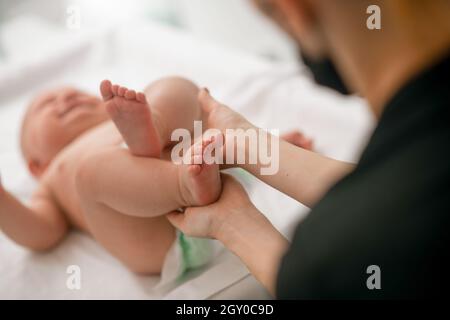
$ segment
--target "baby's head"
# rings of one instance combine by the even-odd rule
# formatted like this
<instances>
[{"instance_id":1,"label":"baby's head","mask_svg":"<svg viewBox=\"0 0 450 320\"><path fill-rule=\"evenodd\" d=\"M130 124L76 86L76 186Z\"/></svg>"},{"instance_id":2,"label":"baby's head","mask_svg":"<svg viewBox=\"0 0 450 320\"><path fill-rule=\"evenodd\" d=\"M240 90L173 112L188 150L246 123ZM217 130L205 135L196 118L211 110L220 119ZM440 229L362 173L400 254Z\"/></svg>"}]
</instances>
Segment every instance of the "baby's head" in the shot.
<instances>
[{"instance_id":1,"label":"baby's head","mask_svg":"<svg viewBox=\"0 0 450 320\"><path fill-rule=\"evenodd\" d=\"M29 106L22 123L20 142L22 152L29 169L32 174L39 178L54 158L60 151L77 137L89 129L108 119L106 113L102 107L100 99L73 88L62 88L49 91L38 95Z\"/></svg>"}]
</instances>

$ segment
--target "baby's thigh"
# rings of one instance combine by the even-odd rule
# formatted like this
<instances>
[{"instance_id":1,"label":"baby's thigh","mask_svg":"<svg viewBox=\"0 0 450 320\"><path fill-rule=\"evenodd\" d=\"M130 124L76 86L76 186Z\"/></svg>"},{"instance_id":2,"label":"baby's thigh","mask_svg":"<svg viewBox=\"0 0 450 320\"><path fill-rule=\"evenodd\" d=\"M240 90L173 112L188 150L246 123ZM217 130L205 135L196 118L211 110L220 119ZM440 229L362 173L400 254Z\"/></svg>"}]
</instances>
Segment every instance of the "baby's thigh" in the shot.
<instances>
[{"instance_id":1,"label":"baby's thigh","mask_svg":"<svg viewBox=\"0 0 450 320\"><path fill-rule=\"evenodd\" d=\"M165 216L160 216L149 218L134 217L116 211L102 204L95 204L96 208L91 208L87 218L90 232L94 238L133 272L144 274L160 274L166 254L176 238L176 233L174 228L168 221Z\"/></svg>"}]
</instances>

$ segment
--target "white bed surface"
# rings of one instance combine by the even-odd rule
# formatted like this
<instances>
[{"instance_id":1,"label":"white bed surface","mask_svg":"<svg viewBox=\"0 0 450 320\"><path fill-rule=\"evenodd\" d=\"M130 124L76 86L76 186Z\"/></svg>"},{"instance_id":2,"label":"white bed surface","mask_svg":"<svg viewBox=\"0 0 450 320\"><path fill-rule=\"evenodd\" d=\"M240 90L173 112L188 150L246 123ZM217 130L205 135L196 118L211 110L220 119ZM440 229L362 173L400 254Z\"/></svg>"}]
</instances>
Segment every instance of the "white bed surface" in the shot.
<instances>
[{"instance_id":1,"label":"white bed surface","mask_svg":"<svg viewBox=\"0 0 450 320\"><path fill-rule=\"evenodd\" d=\"M355 161L371 129L372 121L365 105L358 98L343 98L329 91L316 88L307 77L291 66L285 67L270 64L264 60L239 52L233 52L195 40L186 34L159 26L137 24L99 32L95 36L71 35L74 40L68 45L64 42L50 50L53 58L49 61L45 48L30 61L17 61L7 67L0 65L0 84L0 172L4 186L22 199L26 199L35 185L22 163L17 145L18 130L26 102L39 90L57 85L71 84L96 93L98 83L105 78L133 87L141 88L154 79L165 75L176 74L191 78L201 86L207 85L216 97L241 112L260 127L286 129L300 128L315 139L319 151L336 158ZM7 299L96 299L161 299L204 299L211 298L236 299L269 298L267 294L235 256L224 250L219 257L208 266L191 274L184 283L164 292L153 290L160 277L142 277L130 273L92 239L78 232L72 232L58 248L46 254L34 254L16 245L0 232L0 298ZM306 215L307 209L288 197L252 178L246 178L244 183L254 202L285 235L289 236L295 223ZM69 290L66 286L67 275L66 270L69 265L79 265L82 272L82 290ZM24 27L20 25L13 27L23 33ZM21 23L41 23L31 19ZM41 27L47 32L53 32L45 27Z\"/></svg>"}]
</instances>

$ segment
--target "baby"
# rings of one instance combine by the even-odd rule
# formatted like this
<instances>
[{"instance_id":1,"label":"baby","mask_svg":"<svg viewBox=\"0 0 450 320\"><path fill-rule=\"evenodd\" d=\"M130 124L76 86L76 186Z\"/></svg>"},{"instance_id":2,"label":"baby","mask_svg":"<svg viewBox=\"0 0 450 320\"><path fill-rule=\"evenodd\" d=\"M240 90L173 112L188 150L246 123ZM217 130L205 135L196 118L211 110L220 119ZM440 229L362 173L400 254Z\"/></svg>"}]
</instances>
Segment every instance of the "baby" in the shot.
<instances>
[{"instance_id":1,"label":"baby","mask_svg":"<svg viewBox=\"0 0 450 320\"><path fill-rule=\"evenodd\" d=\"M42 94L34 100L28 109L23 121L21 133L21 148L29 170L40 181L27 207L0 186L0 228L12 239L19 244L35 250L47 250L57 245L72 226L89 234L132 271L145 274L160 274L167 253L178 237L174 228L164 215L183 207L208 205L220 196L221 186L218 164L186 164L176 165L170 161L170 153L174 144L170 141L171 133L179 127L193 131L194 121L203 120L203 113L197 98L199 91L196 85L186 79L171 77L154 82L141 93L103 81L99 87L103 100L71 88L65 88ZM297 131L284 136L289 142L309 149L311 142ZM194 144L187 155L194 158L203 157L203 148L215 142L214 138ZM191 260L191 264L199 266L199 262ZM124 141L129 149L123 147Z\"/></svg>"},{"instance_id":2,"label":"baby","mask_svg":"<svg viewBox=\"0 0 450 320\"><path fill-rule=\"evenodd\" d=\"M45 250L55 246L62 240L71 226L78 228L91 235L110 252L130 269L139 273L152 274L160 272L167 252L176 237L175 230L165 217L166 213L188 206L206 205L216 200L221 192L221 184L218 165L175 165L170 161L171 133L175 128L185 128L192 131L195 120L202 120L202 111L197 98L199 89L191 81L173 77L156 81L141 93L103 81L99 87L104 101L77 90L66 88L42 94L31 104L23 120L21 136L21 147L30 172L39 179L38 188L33 194L28 206L24 206L11 195L0 187L0 228L12 239L22 245L35 250ZM202 155L202 148L192 148L191 157ZM203 141L203 148L213 141ZM122 146L125 141L129 150Z\"/></svg>"}]
</instances>

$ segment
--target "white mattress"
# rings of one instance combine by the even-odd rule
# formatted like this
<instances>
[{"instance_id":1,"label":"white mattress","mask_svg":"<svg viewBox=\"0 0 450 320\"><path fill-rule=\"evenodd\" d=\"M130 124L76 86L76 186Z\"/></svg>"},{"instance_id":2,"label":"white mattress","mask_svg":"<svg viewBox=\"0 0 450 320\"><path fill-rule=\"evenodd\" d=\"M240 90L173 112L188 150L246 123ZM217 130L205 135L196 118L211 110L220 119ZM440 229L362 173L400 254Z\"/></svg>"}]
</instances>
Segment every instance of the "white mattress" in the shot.
<instances>
[{"instance_id":1,"label":"white mattress","mask_svg":"<svg viewBox=\"0 0 450 320\"><path fill-rule=\"evenodd\" d=\"M296 67L275 65L256 57L204 43L178 31L155 25L138 23L89 34L62 34L41 22L28 17L4 29L15 34L7 49L18 50L14 41L32 30L43 35L51 34L55 41L51 48L42 48L31 60L21 59L0 67L0 172L4 186L21 199L26 200L35 184L23 165L18 148L18 129L25 104L33 94L46 87L67 84L74 85L96 93L98 83L105 78L139 89L152 80L165 75L175 74L189 77L202 86L208 86L215 97L241 112L254 123L262 127L284 130L300 128L315 139L318 151L339 159L356 161L374 122L365 105L359 98L343 98L330 91L318 88L312 84L307 75ZM265 290L258 284L238 258L225 250L209 265L190 274L186 281L165 291L153 290L160 277L142 277L130 273L91 238L78 232L72 232L57 249L45 254L34 254L16 245L0 232L0 299L7 299L95 299L209 299L261 299L269 297ZM295 201L253 178L245 178L243 182L257 207L288 237L296 223L307 213L307 209ZM82 273L82 290L68 290L66 268L71 265L79 265Z\"/></svg>"}]
</instances>

